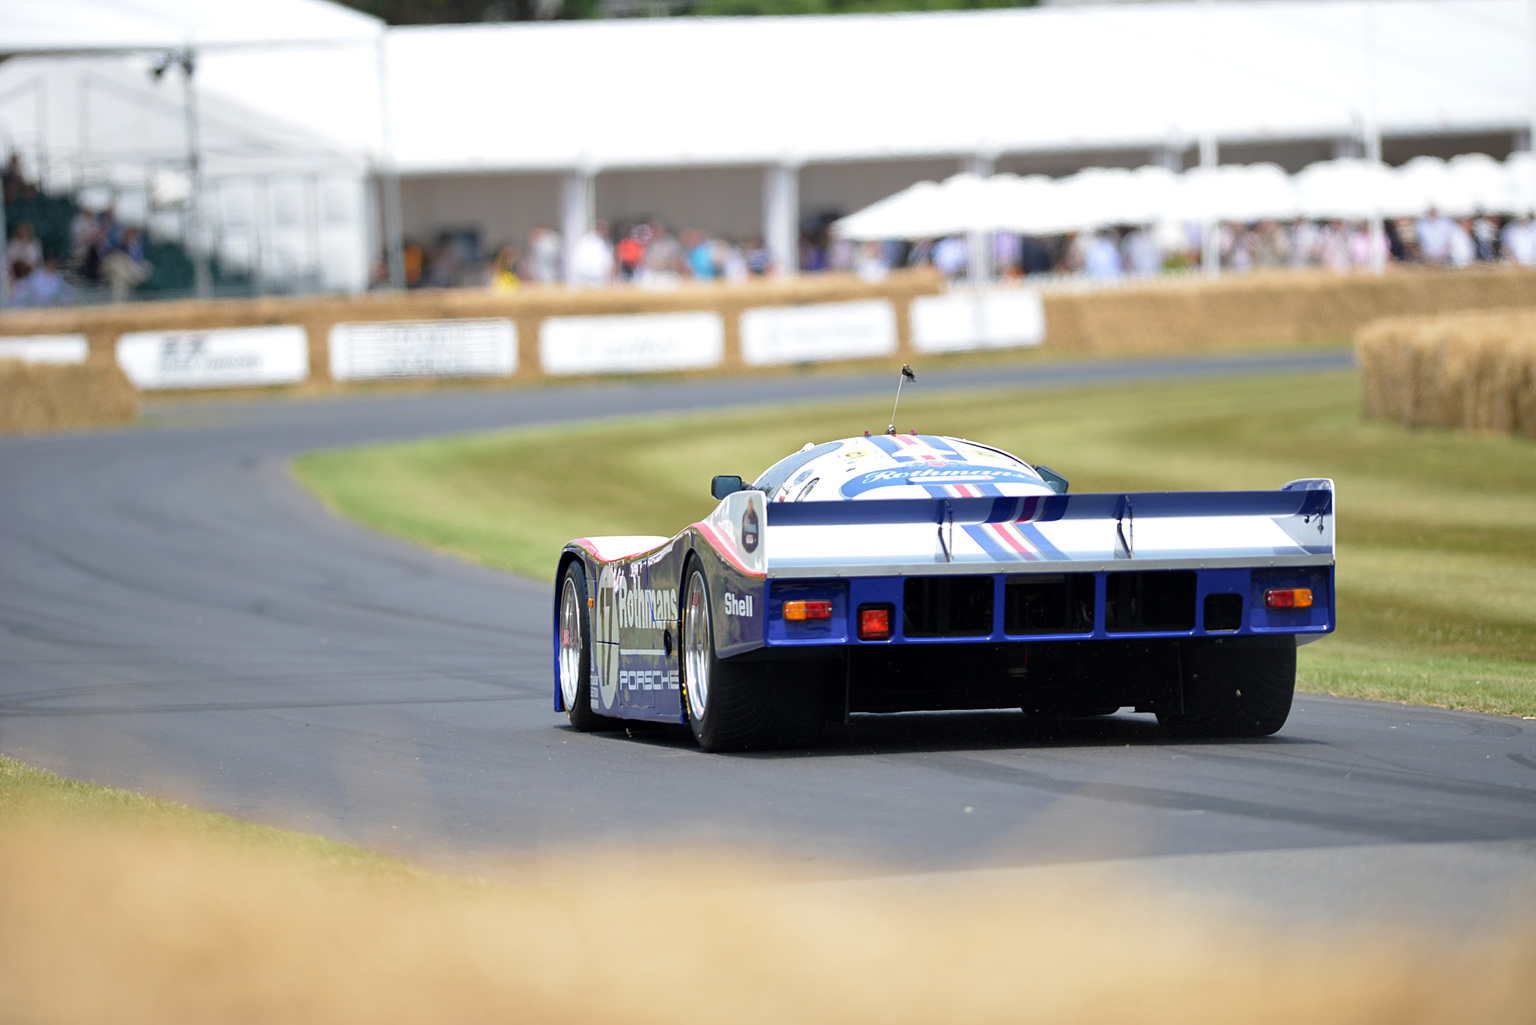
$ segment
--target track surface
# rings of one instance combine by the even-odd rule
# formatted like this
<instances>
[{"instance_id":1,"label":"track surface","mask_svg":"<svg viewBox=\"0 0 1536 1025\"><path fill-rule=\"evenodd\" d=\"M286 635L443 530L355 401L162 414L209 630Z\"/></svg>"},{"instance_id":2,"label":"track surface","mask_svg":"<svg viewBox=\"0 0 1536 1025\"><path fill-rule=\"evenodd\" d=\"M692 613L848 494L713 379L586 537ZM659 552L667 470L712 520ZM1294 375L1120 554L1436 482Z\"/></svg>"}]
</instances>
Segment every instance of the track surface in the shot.
<instances>
[{"instance_id":1,"label":"track surface","mask_svg":"<svg viewBox=\"0 0 1536 1025\"><path fill-rule=\"evenodd\" d=\"M1135 859L1192 893L1256 900L1273 913L1427 915L1439 921L1486 923L1536 876L1536 722L1302 695L1284 732L1257 743L1174 743L1141 715L1043 727L1012 713L863 717L815 751L730 757L701 754L682 731L577 735L551 711L550 588L435 555L332 519L287 476L287 460L304 450L473 429L791 399L868 395L880 417L889 382L835 377L783 378L743 382L629 384L152 407L145 426L122 432L0 439L0 752L75 777L162 794L225 812L425 857L559 851L572 844L719 843L778 853L837 874L851 864L890 874ZM1036 366L927 377L922 387L1043 386L1123 379L1340 368L1348 356L1333 354Z\"/></svg>"}]
</instances>

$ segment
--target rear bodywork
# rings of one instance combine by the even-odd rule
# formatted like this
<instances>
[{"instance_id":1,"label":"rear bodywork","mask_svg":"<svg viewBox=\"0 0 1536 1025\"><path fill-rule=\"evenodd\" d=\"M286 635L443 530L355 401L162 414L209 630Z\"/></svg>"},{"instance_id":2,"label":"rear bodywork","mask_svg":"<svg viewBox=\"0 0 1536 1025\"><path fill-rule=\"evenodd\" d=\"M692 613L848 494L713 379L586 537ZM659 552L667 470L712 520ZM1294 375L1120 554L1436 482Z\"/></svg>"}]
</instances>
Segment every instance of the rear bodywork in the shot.
<instances>
[{"instance_id":1,"label":"rear bodywork","mask_svg":"<svg viewBox=\"0 0 1536 1025\"><path fill-rule=\"evenodd\" d=\"M686 722L679 683L679 592L687 566L695 560L708 579L716 653L722 660L782 660L787 672L820 674L828 687L830 713L922 709L1016 707L1041 711L1166 710L1180 703L1181 658L1191 645L1218 644L1229 648L1295 646L1334 630L1334 491L1329 479L1300 480L1273 491L1009 495L996 481L935 483L931 466L902 480L901 497L835 501L787 501L755 489L727 495L709 517L673 537L578 538L565 548L559 570L579 562L590 594L593 711L624 718ZM888 609L891 634L883 640L860 639L858 627L862 610ZM827 619L786 620L785 602L831 603ZM1265 594L1304 588L1312 593L1309 607L1269 608ZM849 474L844 495L866 476Z\"/></svg>"}]
</instances>

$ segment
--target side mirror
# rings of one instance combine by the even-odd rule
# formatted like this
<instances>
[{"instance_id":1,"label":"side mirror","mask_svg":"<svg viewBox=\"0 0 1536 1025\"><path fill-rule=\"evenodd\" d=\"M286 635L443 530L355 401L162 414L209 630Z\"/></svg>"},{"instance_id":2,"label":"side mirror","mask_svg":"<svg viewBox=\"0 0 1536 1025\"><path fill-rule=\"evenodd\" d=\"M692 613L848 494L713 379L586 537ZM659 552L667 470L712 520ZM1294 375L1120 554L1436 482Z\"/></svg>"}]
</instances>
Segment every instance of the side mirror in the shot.
<instances>
[{"instance_id":1,"label":"side mirror","mask_svg":"<svg viewBox=\"0 0 1536 1025\"><path fill-rule=\"evenodd\" d=\"M731 494L744 490L744 484L742 478L737 475L717 475L712 478L711 485L711 495L717 500L722 499Z\"/></svg>"},{"instance_id":2,"label":"side mirror","mask_svg":"<svg viewBox=\"0 0 1536 1025\"><path fill-rule=\"evenodd\" d=\"M1036 464L1034 468L1048 486L1057 494L1063 494L1068 491L1069 483L1068 479L1046 466Z\"/></svg>"}]
</instances>

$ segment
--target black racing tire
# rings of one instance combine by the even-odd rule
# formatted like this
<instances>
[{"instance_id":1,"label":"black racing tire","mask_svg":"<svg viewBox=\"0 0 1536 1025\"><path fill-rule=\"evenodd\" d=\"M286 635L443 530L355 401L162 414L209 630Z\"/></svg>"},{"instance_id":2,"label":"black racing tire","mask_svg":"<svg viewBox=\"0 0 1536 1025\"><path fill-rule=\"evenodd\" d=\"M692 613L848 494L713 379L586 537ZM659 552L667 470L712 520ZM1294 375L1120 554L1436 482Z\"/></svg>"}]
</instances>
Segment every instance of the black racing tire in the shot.
<instances>
[{"instance_id":1,"label":"black racing tire","mask_svg":"<svg viewBox=\"0 0 1536 1025\"><path fill-rule=\"evenodd\" d=\"M585 573L581 563L572 561L563 575L560 588L556 622L557 672L562 700L572 727L583 732L620 729L623 725L621 720L592 711L590 684L591 679L592 635Z\"/></svg>"},{"instance_id":2,"label":"black racing tire","mask_svg":"<svg viewBox=\"0 0 1536 1025\"><path fill-rule=\"evenodd\" d=\"M1271 735L1281 729L1288 717L1293 701L1296 670L1296 646L1288 637L1279 643L1265 646L1220 641L1187 643L1181 650L1182 711L1160 710L1157 715L1160 726L1175 736L1193 738L1253 738Z\"/></svg>"},{"instance_id":3,"label":"black racing tire","mask_svg":"<svg viewBox=\"0 0 1536 1025\"><path fill-rule=\"evenodd\" d=\"M713 608L708 580L697 559L690 559L683 574L679 647L682 705L698 745L710 752L754 750L808 746L819 738L823 724L824 692L819 674L795 674L792 667L773 663L719 659L714 646Z\"/></svg>"}]
</instances>

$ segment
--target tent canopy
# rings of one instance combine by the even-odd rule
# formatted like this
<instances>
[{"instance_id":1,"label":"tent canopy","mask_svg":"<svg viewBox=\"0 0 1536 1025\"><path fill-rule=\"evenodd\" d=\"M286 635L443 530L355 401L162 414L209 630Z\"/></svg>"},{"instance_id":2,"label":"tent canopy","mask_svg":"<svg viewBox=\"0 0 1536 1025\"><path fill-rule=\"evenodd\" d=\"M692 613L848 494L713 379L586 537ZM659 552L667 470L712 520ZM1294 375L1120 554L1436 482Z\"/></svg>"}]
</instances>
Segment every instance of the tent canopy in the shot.
<instances>
[{"instance_id":1,"label":"tent canopy","mask_svg":"<svg viewBox=\"0 0 1536 1025\"><path fill-rule=\"evenodd\" d=\"M1514 131L1530 123L1530 10L1524 0L1279 0L1184 2L821 17L685 18L395 28L387 36L393 144L402 173L411 175L815 163L1124 148L1186 148L1209 126L1223 143L1360 138L1374 93L1381 130L1398 135ZM240 72L209 69L208 82L250 103L290 112L316 129L372 146L378 135L366 128L375 68L370 54L284 53L230 57ZM1367 76L1373 20L1377 76L1374 90Z\"/></svg>"},{"instance_id":2,"label":"tent canopy","mask_svg":"<svg viewBox=\"0 0 1536 1025\"><path fill-rule=\"evenodd\" d=\"M385 28L381 20L323 0L263 0L238 4L227 0L135 0L132 4L103 0L0 0L0 56L119 52L180 48L242 48L301 44L305 45L376 42Z\"/></svg>"},{"instance_id":3,"label":"tent canopy","mask_svg":"<svg viewBox=\"0 0 1536 1025\"><path fill-rule=\"evenodd\" d=\"M1158 166L1129 170L1090 168L1060 180L999 174L987 179L960 173L941 183L921 182L834 223L834 232L852 240L933 237L979 231L1008 231L1034 235L1057 234L1123 224L1148 225L1165 222L1252 221L1300 217L1349 220L1420 215L1432 207L1450 216L1529 213L1536 172L1531 154L1521 153L1502 164L1482 154L1461 155L1447 162L1423 156L1398 169L1358 158L1317 162L1291 177L1272 164L1193 169L1177 176Z\"/></svg>"}]
</instances>

